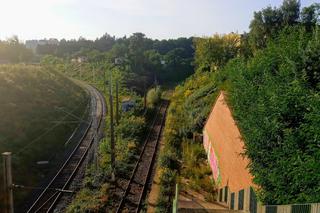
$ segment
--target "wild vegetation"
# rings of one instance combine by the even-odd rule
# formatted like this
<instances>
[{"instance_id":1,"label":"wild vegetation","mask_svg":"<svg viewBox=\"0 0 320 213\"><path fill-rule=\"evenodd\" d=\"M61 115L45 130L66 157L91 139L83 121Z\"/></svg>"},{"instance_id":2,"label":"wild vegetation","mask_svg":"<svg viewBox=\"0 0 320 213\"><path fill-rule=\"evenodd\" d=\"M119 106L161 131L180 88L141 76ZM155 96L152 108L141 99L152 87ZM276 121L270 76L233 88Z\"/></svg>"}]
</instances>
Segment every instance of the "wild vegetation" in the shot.
<instances>
[{"instance_id":1,"label":"wild vegetation","mask_svg":"<svg viewBox=\"0 0 320 213\"><path fill-rule=\"evenodd\" d=\"M160 83L177 82L183 80L194 72L192 63L194 51L192 47L192 38L182 38L166 40L153 40L147 37L142 33L135 33L129 37L116 38L107 34L93 41L82 38L78 40L61 40L58 45L39 45L36 53L42 56L51 55L64 60L67 62L81 58L86 62L90 63L92 69L102 62L107 63L113 66L118 64L125 73L125 83L127 87L132 88L141 94L147 89L156 81Z\"/></svg>"},{"instance_id":2,"label":"wild vegetation","mask_svg":"<svg viewBox=\"0 0 320 213\"><path fill-rule=\"evenodd\" d=\"M259 187L257 191L259 197L262 202L270 204L281 204L311 202L319 202L319 176L316 171L319 170L319 108L320 104L319 83L319 20L320 4L314 4L301 10L299 2L294 0L285 0L280 8L274 8L268 7L255 14L250 26L250 32L240 36L235 34L197 39L194 40L195 53L196 73L175 89L168 113L166 126L164 132L165 147L161 157L161 188L157 211L162 212L168 212L170 208L174 194L174 185L187 170L183 166L189 164L182 154L193 133L201 132L204 124L204 120L208 115L218 91L223 90L227 92L228 101L246 144L245 153L251 161L249 168L254 177L254 181Z\"/></svg>"},{"instance_id":3,"label":"wild vegetation","mask_svg":"<svg viewBox=\"0 0 320 213\"><path fill-rule=\"evenodd\" d=\"M152 108L156 107L158 103L159 104L161 100L161 88L158 86L156 86L156 87L149 90L147 94L147 105Z\"/></svg>"},{"instance_id":4,"label":"wild vegetation","mask_svg":"<svg viewBox=\"0 0 320 213\"><path fill-rule=\"evenodd\" d=\"M188 148L193 149L198 145L192 145L193 132L201 133L204 123L214 101L218 91L215 85L214 77L213 73L202 73L198 72L187 80L184 84L177 86L171 98L171 102L168 110L165 129L164 130L164 138L165 144L162 152L160 156L160 166L161 170L160 183L160 194L157 207L157 212L169 212L170 210L175 191L174 192L176 180L187 176L186 173L188 173L193 181L202 174L192 168L187 167L182 171L182 175L180 175L182 166L190 166L194 163L197 163L187 158ZM199 187L205 190L212 190L209 188Z\"/></svg>"},{"instance_id":5,"label":"wild vegetation","mask_svg":"<svg viewBox=\"0 0 320 213\"><path fill-rule=\"evenodd\" d=\"M275 204L310 202L319 202L318 192L320 191L320 177L317 173L320 167L319 160L320 149L319 144L320 131L319 126L320 99L319 86L319 50L314 48L320 45L320 38L318 33L310 34L306 33L305 29L295 27L284 29L274 41L268 43L266 48L256 53L254 57L247 61L240 59L233 60L225 67L226 77L229 81L228 98L233 110L233 114L237 121L246 145L246 155L251 159L250 170L254 177L254 182L260 186L259 195L264 202Z\"/></svg>"},{"instance_id":6,"label":"wild vegetation","mask_svg":"<svg viewBox=\"0 0 320 213\"><path fill-rule=\"evenodd\" d=\"M110 144L110 131L106 130L106 138L100 142L99 149L99 156L97 164L90 165L83 183L83 188L77 193L75 198L67 209L67 212L100 212L115 208L113 201L112 191L115 187L114 183L112 180L112 173L110 153L111 153ZM140 98L140 102L136 102L137 104L133 109L128 112L122 114L119 124L116 127L116 138L117 138L115 146L116 161L116 177L129 178L133 169L135 163L143 140L146 129L146 119L142 114L143 108L142 101ZM109 121L107 119L107 126L109 125Z\"/></svg>"},{"instance_id":7,"label":"wild vegetation","mask_svg":"<svg viewBox=\"0 0 320 213\"><path fill-rule=\"evenodd\" d=\"M111 73L112 75L111 89L113 97L115 136L115 148L114 152L116 157L115 166L115 176L129 179L145 136L147 124L153 116L154 111L153 107L146 110L143 97L127 87L125 83L126 70L121 65L117 65L100 60L94 62L90 61L79 63L71 63L70 61L52 56L45 56L42 61L42 66L59 71L69 76L89 83L96 86L104 95L107 102L108 111L105 122L105 137L99 144L97 162L92 162L88 167L86 171L86 176L83 182L83 187L77 192L74 201L67 207L67 212L105 211L107 209L114 209L116 203L113 202L115 198L113 192L116 186L112 178L111 155L110 137L111 139L110 124L110 105L109 101ZM116 83L118 84L119 98L119 118L118 123L116 117ZM150 90L155 91L153 100L154 108L161 95L160 88ZM133 106L128 108L122 108L122 102L130 101Z\"/></svg>"},{"instance_id":8,"label":"wild vegetation","mask_svg":"<svg viewBox=\"0 0 320 213\"><path fill-rule=\"evenodd\" d=\"M20 43L19 38L15 36L5 41L0 41L0 63L15 63L26 62L30 62L34 59L34 55L32 51L31 50L26 48L24 44Z\"/></svg>"},{"instance_id":9,"label":"wild vegetation","mask_svg":"<svg viewBox=\"0 0 320 213\"><path fill-rule=\"evenodd\" d=\"M157 212L170 212L175 183L183 182L196 191L206 191L209 200L214 194L215 185L210 180L208 169L205 165L205 155L200 145L192 140L194 134L201 133L206 119L220 90L226 90L227 99L245 142L245 153L251 161L249 168L254 177L254 181L259 187L257 191L260 200L269 204L282 204L302 202L320 202L319 148L320 96L320 41L319 30L320 4L314 4L301 9L299 0L285 0L279 8L267 7L255 13L248 33L239 34L233 33L201 38L182 38L171 40L154 40L147 38L141 33L134 33L131 37L116 38L107 34L93 41L82 38L75 40L62 40L56 45L39 45L35 53L41 57L42 68L26 66L3 66L0 75L3 79L3 112L23 106L30 117L25 117L14 127L4 122L2 127L11 136L6 138L2 135L6 150L17 144L23 145L10 131L15 128L19 130L19 140L28 140L30 135L36 135L40 132L27 132L24 128L29 125L42 127L51 119L69 119L62 114L48 115L46 107L67 104L66 109L79 106L74 113L82 115L85 105L85 94L67 80L62 80L58 71L71 77L91 83L101 90L107 99L109 83L114 95L116 82L119 82L120 100L131 100L135 106L127 112L121 110L119 122L116 126L116 175L125 177L129 175L142 141L151 113L145 110L142 96L149 90L147 97L148 103L154 107L159 100L159 89L149 89L156 85L169 85L186 80L175 88L168 111L164 133L165 144L160 157L160 194L157 207ZM111 180L109 114L106 120L106 137L100 145L98 162L89 166L83 188L77 193L76 198L68 208L68 212L102 211L113 207L111 193L114 186ZM27 50L15 39L0 42L0 59L12 63L29 62L33 53ZM36 139L47 146L32 146L35 152L44 154L41 157L26 155L31 160L25 165L32 165L39 159L47 157L42 151L44 149L52 151L51 137L45 137L50 142L44 143L42 139ZM74 125L60 126L56 128L60 128L61 142ZM37 77L29 81L22 81L34 69ZM48 118L39 122L32 119L40 117L38 113L42 113ZM15 72L19 72L14 81L10 74ZM10 113L2 116L8 120L13 117ZM25 95L24 91L32 91L32 96ZM72 100L60 102L60 98ZM61 144L53 148L63 149ZM25 159L17 157L17 162ZM38 83L41 89L35 89ZM42 101L35 98L42 96ZM26 168L19 171L26 172Z\"/></svg>"}]
</instances>

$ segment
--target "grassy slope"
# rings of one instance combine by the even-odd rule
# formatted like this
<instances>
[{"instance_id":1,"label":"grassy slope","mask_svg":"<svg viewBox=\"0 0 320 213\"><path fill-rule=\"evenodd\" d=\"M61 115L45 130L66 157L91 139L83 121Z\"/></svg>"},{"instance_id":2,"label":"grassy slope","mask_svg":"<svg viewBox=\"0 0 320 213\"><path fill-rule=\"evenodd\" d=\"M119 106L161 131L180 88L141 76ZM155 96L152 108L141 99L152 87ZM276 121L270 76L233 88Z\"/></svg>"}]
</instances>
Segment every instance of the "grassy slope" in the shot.
<instances>
[{"instance_id":1,"label":"grassy slope","mask_svg":"<svg viewBox=\"0 0 320 213\"><path fill-rule=\"evenodd\" d=\"M18 184L23 184L32 186L43 179L49 171L44 167L36 165L36 161L50 160L50 168L54 167L57 163L56 159L61 158L63 151L69 147L63 146L71 134L78 124L76 123L57 123L57 121L65 121L76 120L72 117L55 107L62 107L67 110L78 116L83 116L88 102L87 94L78 86L68 79L56 72L47 70L38 66L12 65L0 66L0 115L1 119L0 126L0 152L9 151L13 152L13 166L14 182ZM26 194L20 190L15 193L17 203L19 203L21 198ZM25 178L27 174L28 178Z\"/></svg>"}]
</instances>

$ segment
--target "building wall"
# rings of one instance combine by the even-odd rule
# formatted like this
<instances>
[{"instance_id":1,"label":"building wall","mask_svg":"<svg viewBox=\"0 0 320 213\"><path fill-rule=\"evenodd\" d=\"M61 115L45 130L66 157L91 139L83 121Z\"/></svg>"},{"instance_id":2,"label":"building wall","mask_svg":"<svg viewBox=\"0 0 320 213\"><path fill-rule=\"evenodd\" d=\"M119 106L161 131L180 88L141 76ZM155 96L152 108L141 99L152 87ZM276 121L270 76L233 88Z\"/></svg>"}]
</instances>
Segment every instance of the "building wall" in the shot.
<instances>
[{"instance_id":1,"label":"building wall","mask_svg":"<svg viewBox=\"0 0 320 213\"><path fill-rule=\"evenodd\" d=\"M208 161L212 170L214 178L221 188L227 185L231 191L237 191L252 186L252 177L247 168L249 160L241 155L244 151L244 144L239 130L233 118L230 110L225 100L225 94L221 92L210 114L204 129L203 132L203 143L208 155Z\"/></svg>"}]
</instances>

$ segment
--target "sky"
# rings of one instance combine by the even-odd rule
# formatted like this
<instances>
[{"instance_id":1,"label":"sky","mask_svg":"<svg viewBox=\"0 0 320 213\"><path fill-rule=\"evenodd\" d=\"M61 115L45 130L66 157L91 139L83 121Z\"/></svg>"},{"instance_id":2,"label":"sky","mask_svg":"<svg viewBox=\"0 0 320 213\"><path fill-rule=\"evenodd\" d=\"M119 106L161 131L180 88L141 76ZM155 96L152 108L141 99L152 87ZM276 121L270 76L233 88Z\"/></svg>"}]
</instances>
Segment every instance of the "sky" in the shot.
<instances>
[{"instance_id":1,"label":"sky","mask_svg":"<svg viewBox=\"0 0 320 213\"><path fill-rule=\"evenodd\" d=\"M77 39L81 36L91 40L101 36L106 33L118 37L129 36L135 32L143 32L148 37L156 39L163 39L194 36L209 36L215 33L241 32L247 31L254 11L258 11L267 6L280 6L283 0L0 0L0 39L6 39L16 34L21 40L51 38L66 39ZM320 0L301 0L301 6L307 6Z\"/></svg>"}]
</instances>

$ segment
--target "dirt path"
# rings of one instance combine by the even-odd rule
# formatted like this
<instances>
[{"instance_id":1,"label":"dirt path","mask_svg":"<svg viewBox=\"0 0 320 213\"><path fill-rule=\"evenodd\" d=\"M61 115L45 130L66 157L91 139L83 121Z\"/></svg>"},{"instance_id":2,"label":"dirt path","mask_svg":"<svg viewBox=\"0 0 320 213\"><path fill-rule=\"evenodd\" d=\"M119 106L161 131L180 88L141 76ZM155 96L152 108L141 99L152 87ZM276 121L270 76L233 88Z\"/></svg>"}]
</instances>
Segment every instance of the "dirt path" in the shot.
<instances>
[{"instance_id":1,"label":"dirt path","mask_svg":"<svg viewBox=\"0 0 320 213\"><path fill-rule=\"evenodd\" d=\"M160 171L161 171L157 163L155 174L153 179L152 184L151 190L148 196L148 198L147 205L148 203L147 213L151 213L155 212L155 209L160 191ZM158 162L159 153L161 153L163 149L164 145L164 143L163 139L161 139L159 149L157 158L156 162Z\"/></svg>"},{"instance_id":2,"label":"dirt path","mask_svg":"<svg viewBox=\"0 0 320 213\"><path fill-rule=\"evenodd\" d=\"M208 209L225 210L228 208L216 202L210 202L206 201L205 197L200 193L194 191L190 189L184 189L186 190L181 190L179 194L179 204L178 204L180 209Z\"/></svg>"}]
</instances>

